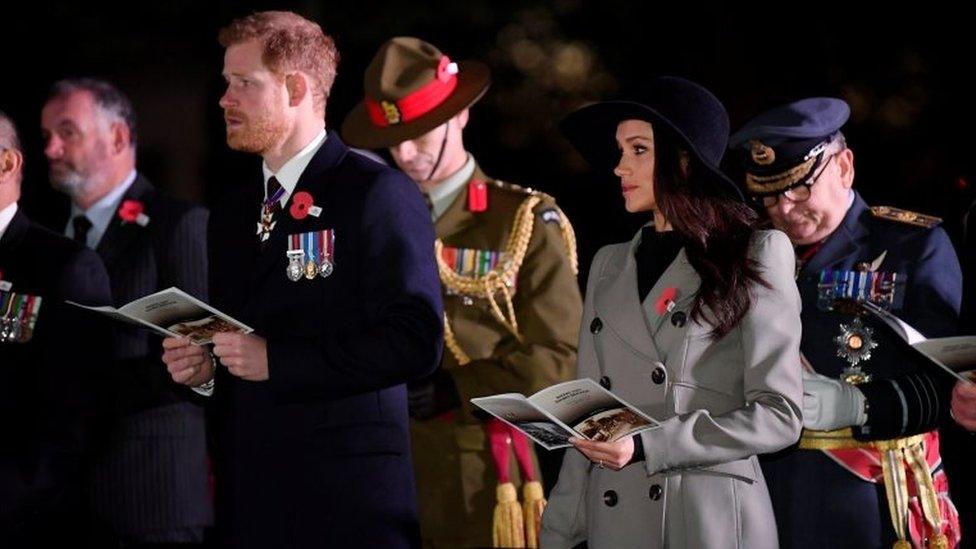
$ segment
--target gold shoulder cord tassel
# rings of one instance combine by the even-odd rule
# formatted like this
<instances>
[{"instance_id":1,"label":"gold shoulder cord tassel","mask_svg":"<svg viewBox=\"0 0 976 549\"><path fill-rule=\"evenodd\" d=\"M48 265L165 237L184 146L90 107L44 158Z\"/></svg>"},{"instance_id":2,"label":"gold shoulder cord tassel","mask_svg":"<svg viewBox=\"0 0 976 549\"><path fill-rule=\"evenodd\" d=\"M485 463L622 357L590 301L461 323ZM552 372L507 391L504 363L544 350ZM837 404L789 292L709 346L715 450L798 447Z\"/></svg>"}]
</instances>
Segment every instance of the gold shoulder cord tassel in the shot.
<instances>
[{"instance_id":1,"label":"gold shoulder cord tassel","mask_svg":"<svg viewBox=\"0 0 976 549\"><path fill-rule=\"evenodd\" d=\"M544 497L543 488L539 481L532 481L524 483L523 490L523 512L524 518L526 547L531 548L535 548L539 547L539 535L541 528L541 517L547 503Z\"/></svg>"},{"instance_id":2,"label":"gold shoulder cord tassel","mask_svg":"<svg viewBox=\"0 0 976 549\"><path fill-rule=\"evenodd\" d=\"M435 256L441 281L445 288L452 293L487 299L494 318L520 341L522 341L515 314L512 294L509 287L517 278L521 266L525 258L532 235L534 223L533 209L541 200L540 196L532 195L525 199L518 208L512 230L504 252L507 260L498 264L483 276L463 276L452 269L443 259L443 242L439 239L435 240ZM460 364L464 364L470 361L457 341L445 315L445 343ZM503 312L496 299L498 293L502 294L507 309Z\"/></svg>"},{"instance_id":3,"label":"gold shoulder cord tassel","mask_svg":"<svg viewBox=\"0 0 976 549\"><path fill-rule=\"evenodd\" d=\"M917 443L910 446L904 450L906 459L916 480L918 497L926 522L933 533L929 538L927 542L928 549L948 549L949 544L947 536L942 533L943 519L932 477L925 456L925 448L924 443Z\"/></svg>"},{"instance_id":4,"label":"gold shoulder cord tassel","mask_svg":"<svg viewBox=\"0 0 976 549\"><path fill-rule=\"evenodd\" d=\"M897 449L882 450L881 460L883 471L884 483L891 520L898 539L893 546L894 549L909 549L913 546L907 541L908 535L908 523L909 517L907 481L901 457L901 452Z\"/></svg>"},{"instance_id":5,"label":"gold shoulder cord tassel","mask_svg":"<svg viewBox=\"0 0 976 549\"><path fill-rule=\"evenodd\" d=\"M909 549L913 547L909 539L909 494L906 468L911 470L923 516L933 534L927 540L927 549L948 549L948 538L942 532L943 519L932 477L925 456L925 435L916 435L898 439L871 441L857 441L849 428L832 431L820 431L804 430L799 445L801 449L830 451L839 449L866 448L877 450L880 458L887 501L893 528L899 539L893 545L893 549Z\"/></svg>"},{"instance_id":6,"label":"gold shoulder cord tassel","mask_svg":"<svg viewBox=\"0 0 976 549\"><path fill-rule=\"evenodd\" d=\"M493 547L518 548L525 547L525 536L522 511L518 501L516 490L512 482L497 485L497 500L493 520Z\"/></svg>"},{"instance_id":7,"label":"gold shoulder cord tassel","mask_svg":"<svg viewBox=\"0 0 976 549\"><path fill-rule=\"evenodd\" d=\"M446 313L445 311L444 316L444 330L445 344L451 352L460 366L462 366L470 362L470 358L460 346L455 337Z\"/></svg>"},{"instance_id":8,"label":"gold shoulder cord tassel","mask_svg":"<svg viewBox=\"0 0 976 549\"><path fill-rule=\"evenodd\" d=\"M453 293L486 299L494 318L521 342L514 306L511 285L516 280L530 243L534 226L534 209L547 195L535 192L521 203L516 213L514 223L504 253L507 259L482 276L461 276L443 260L443 243L439 238L435 242L435 256L441 280L446 289ZM542 514L546 505L542 484L538 481L527 481L523 487L523 502L520 507L515 486L509 482L497 486L497 500L493 518L493 547L538 548ZM561 210L556 208L560 217L560 229L572 271L578 275L578 263L575 234L571 225ZM446 313L444 319L445 344L460 365L468 364L472 360L458 342ZM505 310L498 304L496 297L499 293L504 301Z\"/></svg>"}]
</instances>

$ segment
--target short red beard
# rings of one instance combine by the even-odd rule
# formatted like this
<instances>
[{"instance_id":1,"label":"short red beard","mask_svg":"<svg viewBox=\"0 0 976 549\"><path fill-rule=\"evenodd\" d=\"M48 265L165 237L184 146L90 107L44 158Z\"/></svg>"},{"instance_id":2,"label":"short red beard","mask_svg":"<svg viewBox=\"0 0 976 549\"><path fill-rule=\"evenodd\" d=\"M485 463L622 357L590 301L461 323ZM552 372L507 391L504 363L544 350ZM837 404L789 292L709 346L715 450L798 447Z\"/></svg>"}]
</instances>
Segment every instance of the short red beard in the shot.
<instances>
[{"instance_id":1,"label":"short red beard","mask_svg":"<svg viewBox=\"0 0 976 549\"><path fill-rule=\"evenodd\" d=\"M264 113L260 119L247 119L239 113L234 113L238 119L244 120L237 128L232 129L228 126L226 132L227 145L232 149L250 153L261 154L272 148L281 138L285 132L285 124L279 119L275 119L268 113Z\"/></svg>"}]
</instances>

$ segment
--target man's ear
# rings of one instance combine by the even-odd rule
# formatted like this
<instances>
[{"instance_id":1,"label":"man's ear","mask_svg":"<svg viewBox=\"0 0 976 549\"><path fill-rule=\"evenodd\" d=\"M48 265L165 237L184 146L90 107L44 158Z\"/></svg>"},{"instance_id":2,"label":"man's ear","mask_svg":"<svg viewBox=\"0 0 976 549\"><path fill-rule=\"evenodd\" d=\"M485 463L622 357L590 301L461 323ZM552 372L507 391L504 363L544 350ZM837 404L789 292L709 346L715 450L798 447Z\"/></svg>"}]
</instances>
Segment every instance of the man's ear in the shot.
<instances>
[{"instance_id":1,"label":"man's ear","mask_svg":"<svg viewBox=\"0 0 976 549\"><path fill-rule=\"evenodd\" d=\"M120 121L112 123L110 130L111 134L111 146L113 153L118 154L127 150L131 144L131 131L126 123Z\"/></svg>"},{"instance_id":2,"label":"man's ear","mask_svg":"<svg viewBox=\"0 0 976 549\"><path fill-rule=\"evenodd\" d=\"M5 184L11 181L15 181L23 166L23 154L18 150L10 148L0 152L0 184Z\"/></svg>"},{"instance_id":3,"label":"man's ear","mask_svg":"<svg viewBox=\"0 0 976 549\"><path fill-rule=\"evenodd\" d=\"M285 84L289 97L289 106L295 107L299 105L310 92L307 79L305 75L299 72L294 72L285 76Z\"/></svg>"},{"instance_id":4,"label":"man's ear","mask_svg":"<svg viewBox=\"0 0 976 549\"><path fill-rule=\"evenodd\" d=\"M849 189L853 186L854 176L854 157L853 152L850 148L842 150L836 154L836 159L840 172L840 176L842 183L845 188Z\"/></svg>"},{"instance_id":5,"label":"man's ear","mask_svg":"<svg viewBox=\"0 0 976 549\"><path fill-rule=\"evenodd\" d=\"M464 129L467 124L469 120L469 109L465 108L455 116L457 120L459 128Z\"/></svg>"}]
</instances>

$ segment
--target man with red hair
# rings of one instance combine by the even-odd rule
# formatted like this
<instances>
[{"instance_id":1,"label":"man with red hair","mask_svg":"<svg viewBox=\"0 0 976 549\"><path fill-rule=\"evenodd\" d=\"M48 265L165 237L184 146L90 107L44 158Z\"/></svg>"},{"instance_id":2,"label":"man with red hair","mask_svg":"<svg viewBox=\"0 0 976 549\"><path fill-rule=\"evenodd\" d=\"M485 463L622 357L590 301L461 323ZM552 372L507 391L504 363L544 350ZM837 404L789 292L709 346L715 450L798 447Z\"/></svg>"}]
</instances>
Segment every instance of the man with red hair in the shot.
<instances>
[{"instance_id":1,"label":"man with red hair","mask_svg":"<svg viewBox=\"0 0 976 549\"><path fill-rule=\"evenodd\" d=\"M220 32L227 88L221 100L230 148L262 156L262 178L219 201L212 214L209 232L212 304L254 328L253 334L217 333L211 352L175 337L164 341L164 359L174 380L209 395L215 406L217 497L217 526L223 546L236 548L299 547L410 547L420 545L410 451L405 382L431 373L439 359L443 311L433 254L433 229L421 196L409 178L349 150L335 133L325 130L324 112L339 57L333 42L318 25L290 12L262 12L237 20Z\"/></svg>"}]
</instances>

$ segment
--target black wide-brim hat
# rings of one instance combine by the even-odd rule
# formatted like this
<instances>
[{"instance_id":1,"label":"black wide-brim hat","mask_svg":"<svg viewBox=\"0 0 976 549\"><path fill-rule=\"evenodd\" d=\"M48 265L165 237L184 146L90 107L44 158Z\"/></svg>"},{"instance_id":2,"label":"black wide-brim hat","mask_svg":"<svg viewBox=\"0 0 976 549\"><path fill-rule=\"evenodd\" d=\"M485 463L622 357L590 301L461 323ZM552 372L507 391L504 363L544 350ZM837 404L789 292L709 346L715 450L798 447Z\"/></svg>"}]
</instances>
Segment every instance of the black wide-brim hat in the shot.
<instances>
[{"instance_id":1,"label":"black wide-brim hat","mask_svg":"<svg viewBox=\"0 0 976 549\"><path fill-rule=\"evenodd\" d=\"M478 101L490 87L491 77L488 66L478 61L468 60L452 63L441 51L431 44L415 37L395 37L383 45L368 66L364 75L364 91L366 98L353 108L343 122L341 132L343 139L353 146L370 149L390 147L405 141L417 138L435 129ZM404 101L416 101L418 94L427 95L427 105L413 119L400 110ZM434 100L430 100L430 87L439 79L452 81L452 87ZM370 115L368 107L369 102L383 106L385 118L380 118L381 126ZM450 66L450 74L445 73Z\"/></svg>"},{"instance_id":2,"label":"black wide-brim hat","mask_svg":"<svg viewBox=\"0 0 976 549\"><path fill-rule=\"evenodd\" d=\"M691 157L691 180L713 185L717 191L744 202L744 197L740 189L719 167L727 146L730 128L729 117L722 103L704 87L683 78L666 76L656 78L639 97L601 102L584 107L568 115L559 125L560 130L579 152L597 169L612 169L618 162L621 155L614 138L618 123L632 119L650 122L655 132L666 132L681 149L687 150Z\"/></svg>"}]
</instances>

